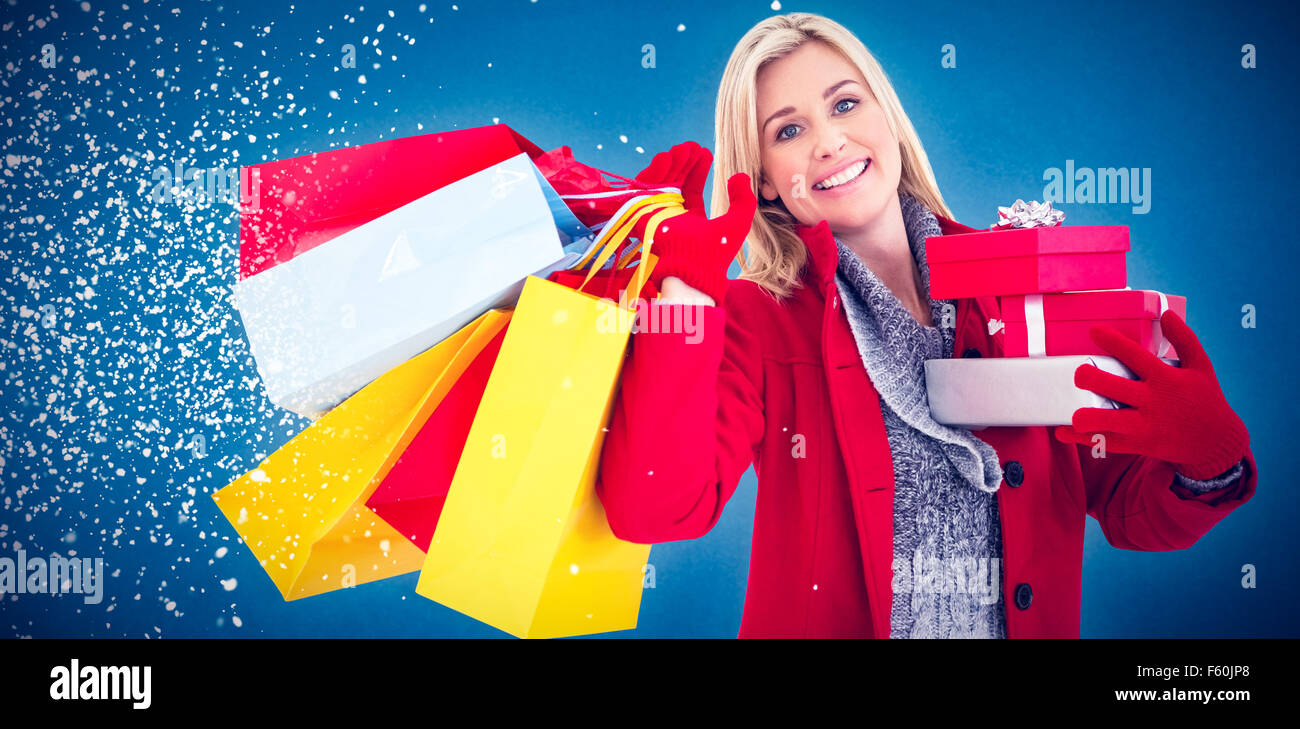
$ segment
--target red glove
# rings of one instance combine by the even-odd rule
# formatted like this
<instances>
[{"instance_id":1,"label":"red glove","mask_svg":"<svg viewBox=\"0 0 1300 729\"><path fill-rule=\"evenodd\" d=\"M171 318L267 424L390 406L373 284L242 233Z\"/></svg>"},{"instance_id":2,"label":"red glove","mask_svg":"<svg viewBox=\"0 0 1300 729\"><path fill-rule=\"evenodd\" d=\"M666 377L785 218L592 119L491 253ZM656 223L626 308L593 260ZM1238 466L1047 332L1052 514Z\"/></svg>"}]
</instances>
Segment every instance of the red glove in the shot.
<instances>
[{"instance_id":1,"label":"red glove","mask_svg":"<svg viewBox=\"0 0 1300 729\"><path fill-rule=\"evenodd\" d=\"M692 211L661 221L655 235L651 251L658 257L658 262L650 277L658 284L667 276L676 276L688 285L708 295L720 306L723 302L728 284L727 272L750 231L757 204L751 180L746 173L738 173L728 180L729 206L727 212L713 219L708 219L702 211Z\"/></svg>"},{"instance_id":2,"label":"red glove","mask_svg":"<svg viewBox=\"0 0 1300 729\"><path fill-rule=\"evenodd\" d=\"M681 188L685 207L688 211L704 212L703 191L712 161L712 153L691 140L674 146L669 152L657 154L647 168L637 175L636 180L648 184L673 186Z\"/></svg>"},{"instance_id":3,"label":"red glove","mask_svg":"<svg viewBox=\"0 0 1300 729\"><path fill-rule=\"evenodd\" d=\"M1250 440L1245 425L1225 400L1209 359L1194 333L1176 313L1167 310L1161 318L1161 328L1180 356L1180 366L1173 368L1110 326L1094 326L1089 333L1095 343L1121 361L1141 379L1137 381L1107 373L1090 364L1076 369L1075 385L1133 407L1125 409L1079 408L1074 414L1071 425L1056 428L1056 439L1066 443L1092 445L1092 433L1103 433L1107 450L1149 456L1174 464L1183 475L1196 480L1209 480L1226 472L1244 457Z\"/></svg>"},{"instance_id":4,"label":"red glove","mask_svg":"<svg viewBox=\"0 0 1300 729\"><path fill-rule=\"evenodd\" d=\"M728 182L729 206L727 212L711 220L704 215L703 188L713 159L710 151L693 142L686 142L673 147L670 152L657 154L650 166L637 176L637 181L655 184L659 183L681 187L686 213L662 221L654 238L652 250L659 260L650 277L661 289L663 277L674 276L709 296L720 306L728 284L727 271L749 232L758 202L749 175L742 173L733 175ZM638 223L632 234L643 238L643 223Z\"/></svg>"}]
</instances>

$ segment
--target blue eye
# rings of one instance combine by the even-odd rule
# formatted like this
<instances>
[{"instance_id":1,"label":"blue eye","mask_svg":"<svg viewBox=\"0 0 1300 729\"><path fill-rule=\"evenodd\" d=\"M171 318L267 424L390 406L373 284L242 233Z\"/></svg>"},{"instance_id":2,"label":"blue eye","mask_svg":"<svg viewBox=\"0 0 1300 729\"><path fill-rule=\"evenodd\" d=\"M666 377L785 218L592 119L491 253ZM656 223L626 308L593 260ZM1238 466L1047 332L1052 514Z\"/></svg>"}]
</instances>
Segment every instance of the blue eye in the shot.
<instances>
[{"instance_id":1,"label":"blue eye","mask_svg":"<svg viewBox=\"0 0 1300 729\"><path fill-rule=\"evenodd\" d=\"M861 102L855 98L848 97L838 100L834 107L837 112L842 113L846 113L853 110ZM776 137L777 141L784 141L795 138L792 135L787 135L786 132L792 129L797 129L798 125L790 124L778 130ZM845 109L841 106L846 103L853 105Z\"/></svg>"}]
</instances>

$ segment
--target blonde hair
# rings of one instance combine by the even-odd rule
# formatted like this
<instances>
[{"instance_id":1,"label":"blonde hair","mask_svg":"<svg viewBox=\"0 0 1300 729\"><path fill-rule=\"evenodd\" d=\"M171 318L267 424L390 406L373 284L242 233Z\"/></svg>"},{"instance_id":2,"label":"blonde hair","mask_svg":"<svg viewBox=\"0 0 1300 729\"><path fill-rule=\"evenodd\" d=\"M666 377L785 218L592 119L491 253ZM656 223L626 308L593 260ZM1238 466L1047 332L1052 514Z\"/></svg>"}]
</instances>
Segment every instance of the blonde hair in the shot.
<instances>
[{"instance_id":1,"label":"blonde hair","mask_svg":"<svg viewBox=\"0 0 1300 729\"><path fill-rule=\"evenodd\" d=\"M711 210L715 216L729 207L726 180L738 172L748 173L755 187L760 183L761 159L756 103L758 73L764 66L791 53L807 41L821 41L837 51L859 69L900 144L901 160L900 191L909 194L939 216L953 217L942 197L924 149L885 72L863 43L842 25L822 16L806 13L792 13L767 18L750 29L737 43L726 66L719 87L715 116L715 162ZM742 267L741 279L754 281L779 299L787 298L801 283L801 273L807 258L807 248L794 229L797 221L780 199L770 201L760 198L748 241L748 255L737 254Z\"/></svg>"}]
</instances>

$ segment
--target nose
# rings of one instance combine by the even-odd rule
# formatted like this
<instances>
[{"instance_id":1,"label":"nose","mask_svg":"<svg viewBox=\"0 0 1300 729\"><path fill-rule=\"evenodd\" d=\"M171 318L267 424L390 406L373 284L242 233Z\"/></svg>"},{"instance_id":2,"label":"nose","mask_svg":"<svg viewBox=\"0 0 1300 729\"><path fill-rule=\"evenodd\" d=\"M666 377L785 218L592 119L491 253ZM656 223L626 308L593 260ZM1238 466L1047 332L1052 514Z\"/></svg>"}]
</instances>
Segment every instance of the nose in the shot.
<instances>
[{"instance_id":1,"label":"nose","mask_svg":"<svg viewBox=\"0 0 1300 729\"><path fill-rule=\"evenodd\" d=\"M846 136L843 131L838 125L824 122L816 132L817 136L814 148L814 154L818 160L837 157L845 146Z\"/></svg>"}]
</instances>

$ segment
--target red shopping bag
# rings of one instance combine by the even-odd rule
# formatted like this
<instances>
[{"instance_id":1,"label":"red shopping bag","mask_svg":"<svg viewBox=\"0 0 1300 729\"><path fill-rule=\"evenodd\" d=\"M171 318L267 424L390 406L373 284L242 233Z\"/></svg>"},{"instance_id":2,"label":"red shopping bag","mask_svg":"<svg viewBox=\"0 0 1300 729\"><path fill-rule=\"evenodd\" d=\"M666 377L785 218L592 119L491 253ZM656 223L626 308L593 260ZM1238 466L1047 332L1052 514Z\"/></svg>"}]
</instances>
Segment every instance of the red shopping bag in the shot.
<instances>
[{"instance_id":1,"label":"red shopping bag","mask_svg":"<svg viewBox=\"0 0 1300 729\"><path fill-rule=\"evenodd\" d=\"M674 189L658 185L652 185L600 170L575 160L569 146L563 146L534 158L534 162L574 214L585 225L596 230L611 218L628 202L638 196ZM606 177L614 178L615 182L607 181Z\"/></svg>"},{"instance_id":2,"label":"red shopping bag","mask_svg":"<svg viewBox=\"0 0 1300 729\"><path fill-rule=\"evenodd\" d=\"M508 322L475 358L445 396L367 502L367 506L422 551L427 551L479 404L508 328Z\"/></svg>"},{"instance_id":3,"label":"red shopping bag","mask_svg":"<svg viewBox=\"0 0 1300 729\"><path fill-rule=\"evenodd\" d=\"M249 167L259 186L255 203L241 210L240 278L246 278L281 263L444 186L525 152L534 159L544 155L542 150L506 125L496 125L402 138L270 162Z\"/></svg>"},{"instance_id":4,"label":"red shopping bag","mask_svg":"<svg viewBox=\"0 0 1300 729\"><path fill-rule=\"evenodd\" d=\"M627 288L635 272L636 268L622 268L603 271L594 276L583 290L587 293L618 301L619 293ZM586 278L588 271L572 269L552 272L547 279L575 290L580 287ZM647 280L641 289L641 298L648 300L657 299L659 291L652 281Z\"/></svg>"},{"instance_id":5,"label":"red shopping bag","mask_svg":"<svg viewBox=\"0 0 1300 729\"><path fill-rule=\"evenodd\" d=\"M427 552L479 405L508 327L508 322L475 358L452 387L390 470L365 505L420 549ZM626 289L636 269L618 269L598 273L584 290L595 295L606 295ZM576 290L586 278L587 271L564 270L552 273L547 279ZM642 290L642 297L648 300L657 298L657 291L648 280Z\"/></svg>"}]
</instances>

